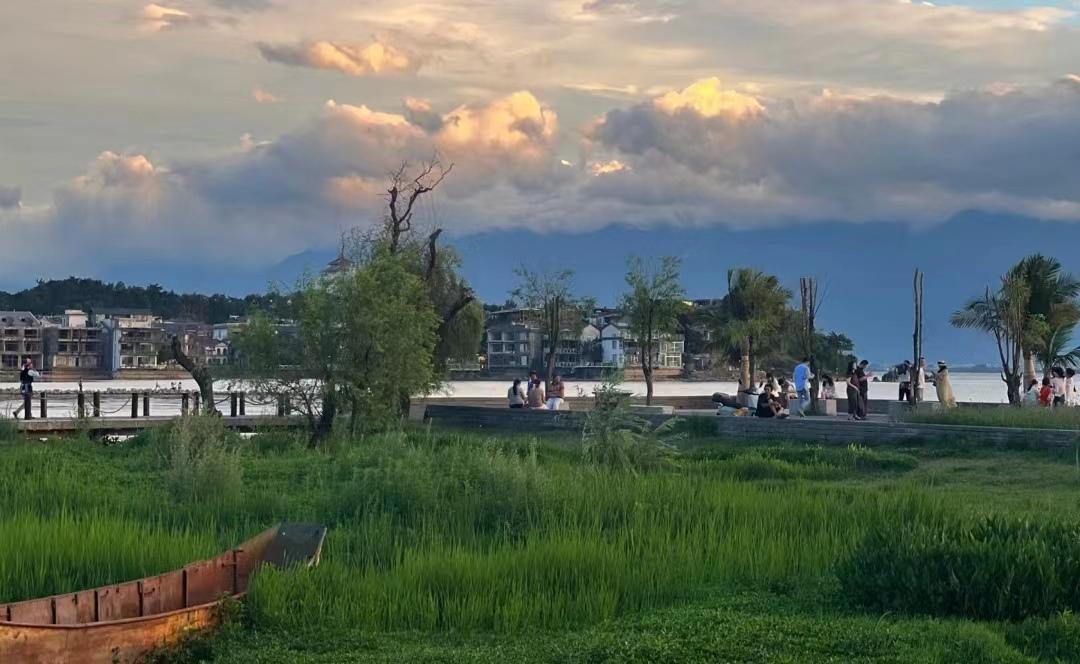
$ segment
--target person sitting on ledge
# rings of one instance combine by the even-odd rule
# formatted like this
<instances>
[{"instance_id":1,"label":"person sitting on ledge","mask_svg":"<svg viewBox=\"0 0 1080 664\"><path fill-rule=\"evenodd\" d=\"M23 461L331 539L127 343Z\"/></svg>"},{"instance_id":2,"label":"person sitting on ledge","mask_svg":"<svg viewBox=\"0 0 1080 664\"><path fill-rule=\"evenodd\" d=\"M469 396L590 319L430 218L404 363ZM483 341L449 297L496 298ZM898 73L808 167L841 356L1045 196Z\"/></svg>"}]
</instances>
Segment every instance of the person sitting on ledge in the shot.
<instances>
[{"instance_id":1,"label":"person sitting on ledge","mask_svg":"<svg viewBox=\"0 0 1080 664\"><path fill-rule=\"evenodd\" d=\"M520 409L524 408L527 400L527 396L525 391L521 384L521 379L514 379L512 386L508 391L508 398L509 408L514 409Z\"/></svg>"},{"instance_id":2,"label":"person sitting on ledge","mask_svg":"<svg viewBox=\"0 0 1080 664\"><path fill-rule=\"evenodd\" d=\"M762 418L784 418L788 417L783 413L783 408L778 398L772 396L768 391L764 391L758 396L758 400L755 415Z\"/></svg>"},{"instance_id":3,"label":"person sitting on ledge","mask_svg":"<svg viewBox=\"0 0 1080 664\"><path fill-rule=\"evenodd\" d=\"M529 384L527 394L527 404L529 409L541 409L545 407L546 403L546 396L543 384L540 379L537 371L531 371L529 377Z\"/></svg>"}]
</instances>

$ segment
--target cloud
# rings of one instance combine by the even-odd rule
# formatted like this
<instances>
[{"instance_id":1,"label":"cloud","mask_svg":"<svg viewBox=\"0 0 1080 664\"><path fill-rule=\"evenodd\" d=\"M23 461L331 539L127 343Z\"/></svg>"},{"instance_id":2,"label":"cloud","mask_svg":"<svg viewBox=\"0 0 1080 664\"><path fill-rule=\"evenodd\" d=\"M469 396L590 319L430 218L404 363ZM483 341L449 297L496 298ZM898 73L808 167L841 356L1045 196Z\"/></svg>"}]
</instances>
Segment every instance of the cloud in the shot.
<instances>
[{"instance_id":1,"label":"cloud","mask_svg":"<svg viewBox=\"0 0 1080 664\"><path fill-rule=\"evenodd\" d=\"M0 227L50 251L31 260L9 248L0 249L0 273L54 265L68 270L137 255L148 261L187 250L193 266L223 260L266 265L303 250L333 243L343 225L376 223L381 217L386 176L405 159L416 163L437 154L455 170L424 208L425 221L437 218L459 234L526 225L533 230L585 231L612 224L758 226L820 221L933 223L972 210L1080 222L1080 84L1069 78L1034 87L1010 86L959 90L935 101L833 94L763 100L709 78L606 113L586 127L565 132L555 111L541 98L525 90L460 105L440 114L428 100L407 98L402 112L386 112L363 105L329 102L309 121L269 142L245 140L214 158L165 162L140 153L103 152L82 175L56 189L51 206L30 208L0 207ZM581 136L580 156L571 162L559 146L561 136Z\"/></svg>"},{"instance_id":2,"label":"cloud","mask_svg":"<svg viewBox=\"0 0 1080 664\"><path fill-rule=\"evenodd\" d=\"M379 41L375 41L365 46L341 44L325 41L311 41L292 45L259 43L258 48L262 56L269 61L296 67L306 67L337 71L353 76L361 76L408 72L415 72L420 66L419 60L405 51Z\"/></svg>"},{"instance_id":3,"label":"cloud","mask_svg":"<svg viewBox=\"0 0 1080 664\"><path fill-rule=\"evenodd\" d=\"M442 128L443 122L443 118L434 110L431 102L425 99L410 97L406 97L403 103L405 108L405 117L412 123L424 129L429 132L435 132Z\"/></svg>"},{"instance_id":4,"label":"cloud","mask_svg":"<svg viewBox=\"0 0 1080 664\"><path fill-rule=\"evenodd\" d=\"M254 12L267 10L276 6L274 0L211 0L212 4L222 9L230 10Z\"/></svg>"},{"instance_id":5,"label":"cloud","mask_svg":"<svg viewBox=\"0 0 1080 664\"><path fill-rule=\"evenodd\" d=\"M714 206L712 223L745 223L752 220L833 219L856 221L893 220L938 221L971 208L1059 219L1080 220L1080 171L1074 167L1080 148L1080 85L1053 84L1031 88L988 88L954 92L937 102L917 102L887 97L857 98L829 95L806 100L777 102L752 114L715 113L727 107L692 103L673 115L660 99L609 112L589 130L589 150L627 164L633 171L628 177L595 185L595 194L657 206L696 201ZM687 191L687 183L697 183L701 190ZM709 82L711 99L716 87Z\"/></svg>"},{"instance_id":6,"label":"cloud","mask_svg":"<svg viewBox=\"0 0 1080 664\"><path fill-rule=\"evenodd\" d=\"M752 96L723 88L719 78L714 77L698 81L680 91L668 92L653 101L656 108L670 115L686 110L690 110L704 117L718 117L722 116L738 119L760 114L764 109L760 102Z\"/></svg>"},{"instance_id":7,"label":"cloud","mask_svg":"<svg viewBox=\"0 0 1080 664\"><path fill-rule=\"evenodd\" d=\"M255 88L252 93L253 98L257 103L264 104L268 104L279 103L282 99L272 93L261 88Z\"/></svg>"},{"instance_id":8,"label":"cloud","mask_svg":"<svg viewBox=\"0 0 1080 664\"><path fill-rule=\"evenodd\" d=\"M10 186L6 186L0 185L0 210L17 208L21 207L21 201L22 193L20 187Z\"/></svg>"},{"instance_id":9,"label":"cloud","mask_svg":"<svg viewBox=\"0 0 1080 664\"><path fill-rule=\"evenodd\" d=\"M146 5L143 9L141 15L144 27L151 31L156 32L169 28L187 25L199 21L191 14L179 9L151 3Z\"/></svg>"}]
</instances>

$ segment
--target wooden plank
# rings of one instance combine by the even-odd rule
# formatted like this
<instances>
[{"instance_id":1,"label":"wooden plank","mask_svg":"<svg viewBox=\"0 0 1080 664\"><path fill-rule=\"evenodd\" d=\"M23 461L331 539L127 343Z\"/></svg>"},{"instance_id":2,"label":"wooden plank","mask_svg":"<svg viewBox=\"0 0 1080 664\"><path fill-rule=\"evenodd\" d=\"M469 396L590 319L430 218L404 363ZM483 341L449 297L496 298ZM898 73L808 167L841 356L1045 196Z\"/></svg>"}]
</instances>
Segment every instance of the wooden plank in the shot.
<instances>
[{"instance_id":1,"label":"wooden plank","mask_svg":"<svg viewBox=\"0 0 1080 664\"><path fill-rule=\"evenodd\" d=\"M114 586L98 589L97 594L98 612L98 621L102 622L129 618L140 617L140 603L138 582L129 582Z\"/></svg>"}]
</instances>

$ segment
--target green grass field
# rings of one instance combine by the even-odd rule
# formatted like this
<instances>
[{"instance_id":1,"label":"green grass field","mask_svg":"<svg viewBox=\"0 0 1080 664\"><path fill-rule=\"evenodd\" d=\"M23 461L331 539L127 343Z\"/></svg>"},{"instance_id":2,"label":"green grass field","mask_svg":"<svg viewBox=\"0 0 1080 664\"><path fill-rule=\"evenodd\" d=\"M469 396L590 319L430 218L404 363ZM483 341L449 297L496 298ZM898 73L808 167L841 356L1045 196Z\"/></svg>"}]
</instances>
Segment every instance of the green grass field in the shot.
<instances>
[{"instance_id":1,"label":"green grass field","mask_svg":"<svg viewBox=\"0 0 1080 664\"><path fill-rule=\"evenodd\" d=\"M822 447L782 443L738 444L697 435L682 440L680 453L649 469L614 470L583 461L576 439L492 436L417 428L341 441L315 452L280 432L241 441L207 423L195 422L108 447L85 440L0 443L0 601L17 600L154 574L226 548L280 520L320 521L331 528L321 566L312 570L261 573L241 614L223 633L162 655L164 661L275 662L613 662L636 661L847 662L1074 662L1080 649L1080 479L1074 453L984 449L972 440L907 448Z\"/></svg>"}]
</instances>

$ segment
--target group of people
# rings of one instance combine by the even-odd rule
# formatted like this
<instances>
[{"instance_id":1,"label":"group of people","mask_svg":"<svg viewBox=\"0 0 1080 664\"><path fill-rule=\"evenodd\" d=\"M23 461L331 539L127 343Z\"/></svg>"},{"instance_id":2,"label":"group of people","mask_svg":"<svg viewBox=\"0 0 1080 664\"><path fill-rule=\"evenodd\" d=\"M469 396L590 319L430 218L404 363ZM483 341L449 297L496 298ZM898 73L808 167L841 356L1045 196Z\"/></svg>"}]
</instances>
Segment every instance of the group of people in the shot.
<instances>
[{"instance_id":1,"label":"group of people","mask_svg":"<svg viewBox=\"0 0 1080 664\"><path fill-rule=\"evenodd\" d=\"M546 391L537 371L530 371L527 385L523 387L521 379L515 379L507 394L510 409L533 409L562 410L566 409L565 392L565 384L560 375L555 374Z\"/></svg>"},{"instance_id":2,"label":"group of people","mask_svg":"<svg viewBox=\"0 0 1080 664\"><path fill-rule=\"evenodd\" d=\"M936 388L938 402L949 408L956 407L956 400L952 388L947 364L942 361L938 361L938 368L936 373L927 367L925 358L920 358L918 370L912 371L913 365L908 359L894 369L897 373L899 386L898 399L902 402L909 401L913 398L921 403L924 399L925 389L931 382Z\"/></svg>"},{"instance_id":3,"label":"group of people","mask_svg":"<svg viewBox=\"0 0 1080 664\"><path fill-rule=\"evenodd\" d=\"M811 403L810 392L812 375L808 358L804 357L795 368L790 382L786 377L777 378L771 373L767 373L764 381L758 388L754 416L766 418L788 418L793 412L804 418L806 409Z\"/></svg>"},{"instance_id":4,"label":"group of people","mask_svg":"<svg viewBox=\"0 0 1080 664\"><path fill-rule=\"evenodd\" d=\"M1044 377L1041 382L1033 378L1028 383L1023 402L1025 406L1034 407L1051 407L1074 406L1080 405L1080 399L1075 382L1075 370L1071 368L1064 369L1056 365L1050 372L1050 376Z\"/></svg>"}]
</instances>

